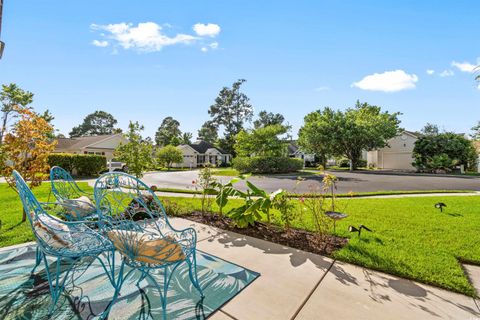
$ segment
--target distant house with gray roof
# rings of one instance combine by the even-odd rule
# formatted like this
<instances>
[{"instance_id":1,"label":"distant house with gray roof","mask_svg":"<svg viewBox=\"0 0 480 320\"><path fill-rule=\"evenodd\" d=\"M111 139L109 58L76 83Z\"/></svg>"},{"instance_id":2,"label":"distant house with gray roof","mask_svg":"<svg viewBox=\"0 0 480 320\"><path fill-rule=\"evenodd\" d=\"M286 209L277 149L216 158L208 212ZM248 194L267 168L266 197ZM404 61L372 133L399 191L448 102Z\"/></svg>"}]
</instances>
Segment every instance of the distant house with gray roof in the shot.
<instances>
[{"instance_id":1,"label":"distant house with gray roof","mask_svg":"<svg viewBox=\"0 0 480 320\"><path fill-rule=\"evenodd\" d=\"M202 166L207 163L215 165L222 164L230 164L232 156L221 149L205 141L201 140L197 140L195 143L179 145L178 148L182 151L183 155L183 162L181 163L174 164L174 166L179 167L188 167L193 168Z\"/></svg>"}]
</instances>

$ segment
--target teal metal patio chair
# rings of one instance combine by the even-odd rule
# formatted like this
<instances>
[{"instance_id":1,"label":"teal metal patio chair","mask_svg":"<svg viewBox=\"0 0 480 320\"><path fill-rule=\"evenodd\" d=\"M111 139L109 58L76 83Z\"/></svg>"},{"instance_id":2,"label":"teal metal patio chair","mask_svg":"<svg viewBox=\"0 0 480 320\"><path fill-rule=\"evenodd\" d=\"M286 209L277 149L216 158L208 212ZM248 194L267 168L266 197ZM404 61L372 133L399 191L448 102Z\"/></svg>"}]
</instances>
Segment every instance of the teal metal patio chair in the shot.
<instances>
[{"instance_id":1,"label":"teal metal patio chair","mask_svg":"<svg viewBox=\"0 0 480 320\"><path fill-rule=\"evenodd\" d=\"M122 262L116 284L116 291L111 306L114 304L125 280L134 272L140 272L137 285L144 279L152 283L159 292L163 313L163 318L166 319L167 296L168 289L172 276L179 265L187 262L189 269L189 277L193 286L203 299L203 293L198 280L196 266L196 231L192 228L177 231L169 222L163 206L155 194L145 183L130 175L118 172L103 174L95 183L94 192L101 229L113 243L118 252L122 255ZM151 274L164 276L160 284ZM125 266L130 267L125 272Z\"/></svg>"},{"instance_id":2,"label":"teal metal patio chair","mask_svg":"<svg viewBox=\"0 0 480 320\"><path fill-rule=\"evenodd\" d=\"M52 205L68 206L67 204L49 203L40 203L33 194L21 176L17 171L13 171L17 189L37 244L36 265L33 271L43 260L52 300L49 312L50 316L54 311L59 298L65 288L67 277L75 272L75 267L83 258L88 258L88 267L93 261L98 260L105 272L111 284L115 287L115 273L114 246L110 240L90 228L84 222L69 222L63 221L48 213L45 208ZM56 260L51 266L46 257L51 257ZM99 256L105 255L106 263Z\"/></svg>"},{"instance_id":3,"label":"teal metal patio chair","mask_svg":"<svg viewBox=\"0 0 480 320\"><path fill-rule=\"evenodd\" d=\"M91 220L97 218L96 206L95 206L93 194L81 190L72 177L66 170L58 166L51 167L50 174L51 188L52 192L59 203L67 204L69 208L74 208L74 210L64 210L65 218L70 221Z\"/></svg>"}]
</instances>

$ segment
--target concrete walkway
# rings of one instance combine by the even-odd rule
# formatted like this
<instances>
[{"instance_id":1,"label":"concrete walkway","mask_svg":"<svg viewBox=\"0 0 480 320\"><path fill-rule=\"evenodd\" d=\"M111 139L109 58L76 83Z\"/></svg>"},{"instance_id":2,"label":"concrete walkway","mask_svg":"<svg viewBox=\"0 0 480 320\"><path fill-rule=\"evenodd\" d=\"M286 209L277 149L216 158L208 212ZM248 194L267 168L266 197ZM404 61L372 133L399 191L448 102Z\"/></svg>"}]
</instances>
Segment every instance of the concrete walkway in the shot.
<instances>
[{"instance_id":1,"label":"concrete walkway","mask_svg":"<svg viewBox=\"0 0 480 320\"><path fill-rule=\"evenodd\" d=\"M466 296L368 269L337 261L322 256L309 253L231 232L225 231L179 218L174 218L171 223L177 228L194 227L198 234L198 249L258 272L262 275L210 318L215 320L302 319L407 319L480 319L480 310L475 299Z\"/></svg>"}]
</instances>

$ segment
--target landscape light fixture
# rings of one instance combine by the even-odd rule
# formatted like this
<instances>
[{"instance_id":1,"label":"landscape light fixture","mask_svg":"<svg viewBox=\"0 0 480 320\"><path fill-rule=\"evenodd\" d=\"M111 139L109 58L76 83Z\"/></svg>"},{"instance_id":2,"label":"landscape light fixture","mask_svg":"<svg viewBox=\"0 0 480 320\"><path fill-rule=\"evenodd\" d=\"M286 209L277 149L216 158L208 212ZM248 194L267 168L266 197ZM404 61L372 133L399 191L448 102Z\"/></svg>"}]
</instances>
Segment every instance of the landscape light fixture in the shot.
<instances>
[{"instance_id":1,"label":"landscape light fixture","mask_svg":"<svg viewBox=\"0 0 480 320\"><path fill-rule=\"evenodd\" d=\"M349 232L354 232L358 233L358 234L359 239L361 235L361 231L364 230L369 231L367 232L372 232L372 230L365 226L361 224L360 224L358 228L351 225L350 224L349 229L348 227Z\"/></svg>"},{"instance_id":2,"label":"landscape light fixture","mask_svg":"<svg viewBox=\"0 0 480 320\"><path fill-rule=\"evenodd\" d=\"M441 202L438 203L437 203L433 206L436 208L440 210L440 212L443 212L443 208L448 206L445 203Z\"/></svg>"}]
</instances>

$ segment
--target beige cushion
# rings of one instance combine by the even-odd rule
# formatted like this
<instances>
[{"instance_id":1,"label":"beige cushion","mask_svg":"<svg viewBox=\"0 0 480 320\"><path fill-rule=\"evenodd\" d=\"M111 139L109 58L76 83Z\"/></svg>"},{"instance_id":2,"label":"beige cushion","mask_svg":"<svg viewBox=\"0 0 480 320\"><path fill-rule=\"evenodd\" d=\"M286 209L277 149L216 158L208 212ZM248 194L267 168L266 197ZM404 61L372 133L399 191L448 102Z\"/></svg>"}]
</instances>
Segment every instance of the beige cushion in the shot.
<instances>
[{"instance_id":1,"label":"beige cushion","mask_svg":"<svg viewBox=\"0 0 480 320\"><path fill-rule=\"evenodd\" d=\"M55 248L59 248L68 247L71 243L70 230L68 226L61 222L61 220L49 216L45 214L39 214L37 219L34 222L34 228L37 235L40 238L49 245Z\"/></svg>"},{"instance_id":2,"label":"beige cushion","mask_svg":"<svg viewBox=\"0 0 480 320\"><path fill-rule=\"evenodd\" d=\"M75 199L71 199L66 201L67 204L73 207L68 213L72 216L77 219L80 219L84 217L92 214L95 213L96 209L95 205L92 202L87 196L82 196L80 197Z\"/></svg>"},{"instance_id":3,"label":"beige cushion","mask_svg":"<svg viewBox=\"0 0 480 320\"><path fill-rule=\"evenodd\" d=\"M174 262L184 260L185 256L180 245L171 237L161 238L151 238L151 234L142 232L119 230L114 230L107 233L108 238L112 241L116 249L126 256L138 261L151 264L161 264L167 262Z\"/></svg>"}]
</instances>

